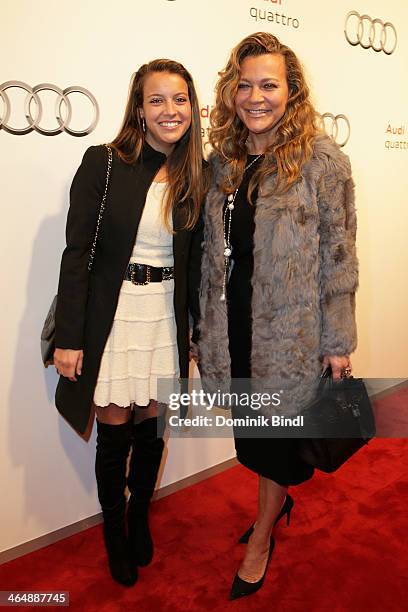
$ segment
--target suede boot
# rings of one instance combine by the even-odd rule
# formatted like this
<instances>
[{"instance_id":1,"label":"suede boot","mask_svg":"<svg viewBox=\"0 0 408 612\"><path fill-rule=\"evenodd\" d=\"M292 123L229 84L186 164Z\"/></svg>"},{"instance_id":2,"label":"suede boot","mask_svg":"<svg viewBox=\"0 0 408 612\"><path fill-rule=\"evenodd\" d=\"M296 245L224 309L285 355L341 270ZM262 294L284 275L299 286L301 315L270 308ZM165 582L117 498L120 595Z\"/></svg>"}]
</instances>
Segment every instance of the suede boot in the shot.
<instances>
[{"instance_id":1,"label":"suede boot","mask_svg":"<svg viewBox=\"0 0 408 612\"><path fill-rule=\"evenodd\" d=\"M164 442L162 437L164 428L164 417L154 417L142 421L139 425L134 425L133 432L132 452L129 469L128 480L128 488L130 492L130 498L128 506L128 533L131 556L134 563L139 566L147 566L153 558L153 543L149 526L149 509L151 498L153 494L161 461L164 446Z\"/></svg>"},{"instance_id":2,"label":"suede boot","mask_svg":"<svg viewBox=\"0 0 408 612\"><path fill-rule=\"evenodd\" d=\"M125 521L126 499L124 495L126 484L126 473L127 459L131 445L133 423L130 421L124 424L118 425L105 424L97 421L97 440L95 470L97 483L98 495L103 514L103 531L111 575L114 580L126 586L132 586L137 581L137 572L130 559L128 542L125 529Z\"/></svg>"}]
</instances>

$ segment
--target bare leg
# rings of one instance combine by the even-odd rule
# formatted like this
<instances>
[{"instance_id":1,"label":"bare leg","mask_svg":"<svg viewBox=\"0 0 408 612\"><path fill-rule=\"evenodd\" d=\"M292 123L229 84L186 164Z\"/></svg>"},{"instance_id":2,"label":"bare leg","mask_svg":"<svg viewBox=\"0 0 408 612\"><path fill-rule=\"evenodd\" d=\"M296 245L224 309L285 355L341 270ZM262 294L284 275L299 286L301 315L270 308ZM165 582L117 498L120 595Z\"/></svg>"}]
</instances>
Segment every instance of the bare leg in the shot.
<instances>
[{"instance_id":1,"label":"bare leg","mask_svg":"<svg viewBox=\"0 0 408 612\"><path fill-rule=\"evenodd\" d=\"M146 419L153 418L158 416L158 404L156 400L151 400L147 406L139 406L134 403L134 424L137 425Z\"/></svg>"},{"instance_id":2,"label":"bare leg","mask_svg":"<svg viewBox=\"0 0 408 612\"><path fill-rule=\"evenodd\" d=\"M131 414L131 407L121 407L112 403L107 406L101 407L95 405L96 416L99 422L112 425L120 425L125 423L129 421Z\"/></svg>"},{"instance_id":3,"label":"bare leg","mask_svg":"<svg viewBox=\"0 0 408 612\"><path fill-rule=\"evenodd\" d=\"M132 408L134 412L134 422L136 425L147 419L159 416L163 411L163 404L158 404L156 400L151 400L147 406L139 406L135 404L128 407L122 407L112 403L107 406L102 407L98 406L94 406L97 419L102 423L114 425L119 425L127 422L131 417Z\"/></svg>"},{"instance_id":4,"label":"bare leg","mask_svg":"<svg viewBox=\"0 0 408 612\"><path fill-rule=\"evenodd\" d=\"M268 557L270 542L270 537L275 520L281 509L284 503L287 491L287 488L267 478L260 476L259 480L258 503L258 513L254 531L249 540L245 556L238 572L240 578L248 582L256 582L261 578L264 572Z\"/></svg>"}]
</instances>

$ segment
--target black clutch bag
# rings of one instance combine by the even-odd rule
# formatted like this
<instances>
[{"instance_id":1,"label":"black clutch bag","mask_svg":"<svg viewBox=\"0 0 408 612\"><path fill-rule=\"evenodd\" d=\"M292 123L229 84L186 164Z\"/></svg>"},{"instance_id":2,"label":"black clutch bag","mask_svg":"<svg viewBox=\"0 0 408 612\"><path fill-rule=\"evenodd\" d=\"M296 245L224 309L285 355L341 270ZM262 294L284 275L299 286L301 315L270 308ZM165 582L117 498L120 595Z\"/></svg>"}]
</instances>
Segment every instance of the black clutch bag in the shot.
<instances>
[{"instance_id":1,"label":"black clutch bag","mask_svg":"<svg viewBox=\"0 0 408 612\"><path fill-rule=\"evenodd\" d=\"M58 296L55 296L52 302L46 317L41 334L41 350L42 360L45 367L53 364L53 356L55 349L55 315ZM101 201L96 225L94 238L89 257L88 266L89 272L92 268L95 254L99 231L105 208L113 157L112 150L109 146L106 146L108 154L105 187L104 193Z\"/></svg>"},{"instance_id":2,"label":"black clutch bag","mask_svg":"<svg viewBox=\"0 0 408 612\"><path fill-rule=\"evenodd\" d=\"M318 389L316 399L303 413L305 431L308 437L299 440L299 456L308 464L326 473L334 472L361 448L367 444L375 435L376 430L374 416L370 400L364 383L362 379L350 377L337 382L333 382L331 370L329 367L323 374Z\"/></svg>"}]
</instances>

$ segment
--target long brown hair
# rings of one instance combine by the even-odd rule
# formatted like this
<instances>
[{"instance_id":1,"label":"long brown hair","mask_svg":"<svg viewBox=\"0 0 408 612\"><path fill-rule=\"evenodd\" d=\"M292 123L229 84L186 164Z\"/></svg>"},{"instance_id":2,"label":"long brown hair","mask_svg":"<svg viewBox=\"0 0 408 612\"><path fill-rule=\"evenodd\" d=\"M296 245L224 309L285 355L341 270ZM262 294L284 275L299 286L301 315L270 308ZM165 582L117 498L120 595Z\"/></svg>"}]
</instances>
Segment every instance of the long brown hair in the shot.
<instances>
[{"instance_id":1,"label":"long brown hair","mask_svg":"<svg viewBox=\"0 0 408 612\"><path fill-rule=\"evenodd\" d=\"M145 142L145 133L143 129L140 109L143 104L144 81L147 75L156 72L170 73L180 75L187 84L192 113L191 125L167 159L168 177L168 183L164 205L162 213L165 224L170 229L169 221L172 210L181 203L186 203L187 214L184 229L191 229L198 219L201 205L204 195L203 172L202 168L203 160L199 104L192 77L183 65L175 61L167 59L157 59L143 65L132 77L128 100L122 125L118 134L111 144L125 163L132 164L138 160Z\"/></svg>"},{"instance_id":2,"label":"long brown hair","mask_svg":"<svg viewBox=\"0 0 408 612\"><path fill-rule=\"evenodd\" d=\"M246 57L268 54L279 54L284 58L289 92L289 97L284 115L277 126L275 140L265 153L265 159L250 181L248 192L250 201L256 185L262 184L267 177L276 173L277 177L275 189L283 193L299 178L303 164L312 156L314 138L318 132L316 121L316 112L310 100L310 95L301 64L294 52L270 33L258 32L243 39L232 51L226 66L219 74L219 79L216 85L216 103L210 115L210 124L209 141L215 151L228 166L228 172L222 184L224 191L228 193L239 185L243 176L247 155L246 142L248 135L248 130L235 112L235 99L240 78L240 67Z\"/></svg>"}]
</instances>

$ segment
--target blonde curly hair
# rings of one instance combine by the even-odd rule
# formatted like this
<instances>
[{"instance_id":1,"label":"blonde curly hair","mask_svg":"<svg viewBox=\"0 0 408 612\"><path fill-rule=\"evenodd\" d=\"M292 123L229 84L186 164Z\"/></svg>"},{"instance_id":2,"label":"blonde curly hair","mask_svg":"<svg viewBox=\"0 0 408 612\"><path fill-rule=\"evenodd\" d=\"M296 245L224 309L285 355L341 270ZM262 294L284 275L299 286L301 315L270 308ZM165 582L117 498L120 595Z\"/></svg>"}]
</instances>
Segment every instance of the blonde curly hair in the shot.
<instances>
[{"instance_id":1,"label":"blonde curly hair","mask_svg":"<svg viewBox=\"0 0 408 612\"><path fill-rule=\"evenodd\" d=\"M265 152L265 158L249 183L248 194L250 200L256 186L262 184L267 177L276 174L277 178L275 189L283 193L299 178L303 164L312 156L314 139L318 131L315 110L310 100L310 95L301 63L293 51L270 33L258 32L243 39L232 51L225 68L219 74L219 79L216 85L216 102L210 116L209 142L228 169L222 185L223 190L227 193L236 188L242 181L247 155L246 141L248 137L248 130L236 113L235 102L240 76L240 68L244 58L269 54L279 54L284 58L289 92L288 100L285 112L277 127L274 141Z\"/></svg>"}]
</instances>

